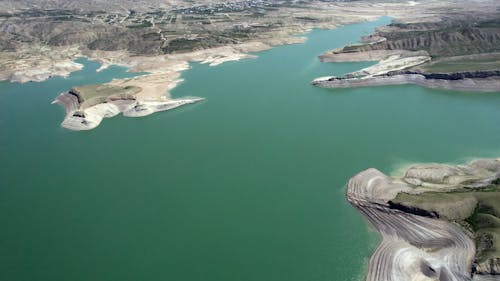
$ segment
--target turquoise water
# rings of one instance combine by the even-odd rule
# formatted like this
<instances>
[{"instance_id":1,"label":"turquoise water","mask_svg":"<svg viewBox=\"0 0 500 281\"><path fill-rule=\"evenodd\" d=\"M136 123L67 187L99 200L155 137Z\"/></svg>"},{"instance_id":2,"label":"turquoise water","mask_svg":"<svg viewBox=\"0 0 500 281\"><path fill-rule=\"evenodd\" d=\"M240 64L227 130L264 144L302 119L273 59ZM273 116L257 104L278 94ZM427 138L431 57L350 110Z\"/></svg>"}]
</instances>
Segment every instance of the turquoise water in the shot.
<instances>
[{"instance_id":1,"label":"turquoise water","mask_svg":"<svg viewBox=\"0 0 500 281\"><path fill-rule=\"evenodd\" d=\"M346 183L351 176L365 168L376 167L385 172L393 171L407 162L459 162L467 157L499 157L500 132L498 128L500 95L431 90L413 86L406 86L332 90L311 87L308 83L315 77L353 71L372 63L320 64L316 57L322 52L354 41L389 21L385 18L375 22L350 25L332 31L316 30L309 34L307 43L280 47L259 54L258 59L227 63L217 67L195 64L182 75L186 81L173 90L174 97L192 95L206 97L201 103L139 119L120 117L104 120L100 127L90 132L73 132L58 127L64 116L63 109L50 103L56 95L74 85L104 82L114 78L134 75L117 66L96 75L97 63L81 60L87 67L67 79L55 78L42 83L14 84L0 83L0 262L0 280L19 281L48 280L86 280L265 281L358 280L377 241L359 214L346 203L343 195Z\"/></svg>"}]
</instances>

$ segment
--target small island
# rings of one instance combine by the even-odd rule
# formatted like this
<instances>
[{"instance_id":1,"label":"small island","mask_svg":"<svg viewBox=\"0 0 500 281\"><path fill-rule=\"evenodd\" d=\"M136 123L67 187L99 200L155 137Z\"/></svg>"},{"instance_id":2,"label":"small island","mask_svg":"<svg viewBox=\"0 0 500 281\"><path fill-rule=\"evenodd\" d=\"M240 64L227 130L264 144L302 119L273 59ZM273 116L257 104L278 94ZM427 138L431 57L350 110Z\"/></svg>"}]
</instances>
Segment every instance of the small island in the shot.
<instances>
[{"instance_id":1,"label":"small island","mask_svg":"<svg viewBox=\"0 0 500 281\"><path fill-rule=\"evenodd\" d=\"M113 117L121 113L125 116L130 117L140 117L149 115L156 112L169 110L187 104L195 103L202 100L202 98L192 97L188 97L180 99L172 99L165 95L168 85L162 81L156 83L153 80L154 76L146 76L149 84L144 84L144 78L136 78L116 80L106 84L79 86L72 89L57 96L53 103L59 104L66 110L66 115L61 125L63 127L72 130L88 130L93 129L99 125L103 119Z\"/></svg>"}]
</instances>

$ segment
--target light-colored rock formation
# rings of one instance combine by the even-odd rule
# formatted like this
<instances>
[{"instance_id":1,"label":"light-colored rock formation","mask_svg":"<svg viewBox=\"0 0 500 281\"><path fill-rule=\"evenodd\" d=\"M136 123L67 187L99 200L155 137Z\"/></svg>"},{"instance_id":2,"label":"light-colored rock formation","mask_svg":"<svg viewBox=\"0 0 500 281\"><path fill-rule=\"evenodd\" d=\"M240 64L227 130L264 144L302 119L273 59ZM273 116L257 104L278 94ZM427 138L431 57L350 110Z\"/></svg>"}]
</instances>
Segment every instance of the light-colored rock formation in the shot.
<instances>
[{"instance_id":1,"label":"light-colored rock formation","mask_svg":"<svg viewBox=\"0 0 500 281\"><path fill-rule=\"evenodd\" d=\"M0 81L6 80L11 82L24 83L32 81L37 82L43 81L51 77L58 76L66 77L74 72L82 69L84 65L74 62L75 58L82 56L78 46L58 47L40 46L35 44L33 46L21 48L15 52L0 52Z\"/></svg>"},{"instance_id":2,"label":"light-colored rock formation","mask_svg":"<svg viewBox=\"0 0 500 281\"><path fill-rule=\"evenodd\" d=\"M429 55L411 56L392 55L380 61L376 65L369 67L365 68L359 71L352 73L355 76L361 75L365 76L369 76L382 75L387 73L391 71L396 71L405 69L419 65L427 62L431 60L431 58Z\"/></svg>"},{"instance_id":3,"label":"light-colored rock formation","mask_svg":"<svg viewBox=\"0 0 500 281\"><path fill-rule=\"evenodd\" d=\"M500 160L479 160L463 166L454 166L438 164L417 165L410 168L402 178L395 178L389 177L375 169L368 169L353 177L349 182L346 196L349 202L363 214L382 236L382 241L371 257L366 280L371 281L445 280L473 280L473 263L475 258L475 244L468 234L459 226L446 220L438 218L438 214L420 209L394 205L392 201L399 193L418 194L429 191L449 192L460 188L476 189L483 188L490 185L500 177ZM498 280L495 275L475 275L474 280Z\"/></svg>"},{"instance_id":4,"label":"light-colored rock formation","mask_svg":"<svg viewBox=\"0 0 500 281\"><path fill-rule=\"evenodd\" d=\"M319 87L328 88L345 88L364 87L412 84L425 87L439 89L445 89L465 91L500 92L500 77L480 78L466 78L457 80L437 79L429 79L420 74L396 74L398 75L384 76L369 76L358 78L347 78L325 77L315 79L312 84Z\"/></svg>"},{"instance_id":5,"label":"light-colored rock formation","mask_svg":"<svg viewBox=\"0 0 500 281\"><path fill-rule=\"evenodd\" d=\"M187 98L171 100L157 101L117 100L112 100L105 103L98 104L82 110L78 110L77 104L78 102L70 93L63 93L58 96L54 102L59 104L65 107L67 113L65 118L61 125L63 127L72 130L90 130L96 128L104 118L111 118L122 112L124 116L131 117L143 117L160 111L164 111L176 108L186 104L191 104L203 100L202 98Z\"/></svg>"},{"instance_id":6,"label":"light-colored rock formation","mask_svg":"<svg viewBox=\"0 0 500 281\"><path fill-rule=\"evenodd\" d=\"M362 52L343 52L344 47L333 50L319 56L320 62L347 62L370 61L381 61L391 57L411 57L428 56L429 54L425 51L417 51L395 50L370 50ZM378 41L384 40L386 38L382 38Z\"/></svg>"},{"instance_id":7,"label":"light-colored rock formation","mask_svg":"<svg viewBox=\"0 0 500 281\"><path fill-rule=\"evenodd\" d=\"M180 99L172 99L168 98L167 94L168 87L171 86L170 82L165 82L164 79L154 80L152 75L147 76L139 77L128 79L115 80L107 84L78 87L59 95L53 102L61 105L66 110L66 115L61 125L63 127L72 130L88 130L93 129L99 125L104 118L111 118L122 112L124 116L131 117L142 117L152 114L156 112L169 110L183 105L198 102L203 98L192 97L188 97Z\"/></svg>"}]
</instances>

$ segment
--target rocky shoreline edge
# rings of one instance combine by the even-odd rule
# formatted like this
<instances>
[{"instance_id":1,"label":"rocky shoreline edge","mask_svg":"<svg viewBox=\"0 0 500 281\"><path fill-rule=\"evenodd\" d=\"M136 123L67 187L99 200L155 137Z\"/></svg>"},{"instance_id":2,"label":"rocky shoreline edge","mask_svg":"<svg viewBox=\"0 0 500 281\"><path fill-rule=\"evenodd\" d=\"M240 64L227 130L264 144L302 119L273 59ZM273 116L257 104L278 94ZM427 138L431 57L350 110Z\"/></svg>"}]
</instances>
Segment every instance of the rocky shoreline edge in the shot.
<instances>
[{"instance_id":1,"label":"rocky shoreline edge","mask_svg":"<svg viewBox=\"0 0 500 281\"><path fill-rule=\"evenodd\" d=\"M411 280L500 280L500 258L493 256L484 257L484 253L491 253L491 249L495 247L496 238L492 240L490 247L486 252L480 236L483 230L492 228L490 223L487 228L471 229L470 224L475 225L474 221L482 206L486 206L487 199L476 200L469 204L470 198L480 198L484 195L490 200L499 193L490 193L498 189L500 176L500 159L480 159L466 165L424 164L414 166L408 169L402 178L388 176L373 168L363 171L350 179L346 194L348 202L359 211L381 235L382 240L370 258L366 281ZM438 198L434 207L427 199L426 203L413 204L400 200L401 194L411 198L428 198L434 196L459 196L449 202ZM464 210L469 210L461 217L450 218ZM498 222L498 217L488 214L494 222ZM499 206L498 201L494 201L493 210Z\"/></svg>"},{"instance_id":2,"label":"rocky shoreline edge","mask_svg":"<svg viewBox=\"0 0 500 281\"><path fill-rule=\"evenodd\" d=\"M87 99L79 90L75 88L60 94L52 103L56 103L62 106L67 113L60 127L75 131L91 130L99 126L104 118L111 118L121 113L127 117L143 117L157 112L170 110L184 105L199 102L204 98L192 97L188 97L180 99L170 99L166 98L148 99L144 100L134 95L134 92L116 94L112 95L95 97Z\"/></svg>"},{"instance_id":3,"label":"rocky shoreline edge","mask_svg":"<svg viewBox=\"0 0 500 281\"><path fill-rule=\"evenodd\" d=\"M408 71L398 71L396 72L390 72L386 74L361 77L360 78L347 75L343 77L325 77L316 79L312 81L312 85L324 88L343 88L366 87L396 85L401 85L412 84L428 88L441 89L464 91L500 92L500 71L486 71L430 74Z\"/></svg>"}]
</instances>

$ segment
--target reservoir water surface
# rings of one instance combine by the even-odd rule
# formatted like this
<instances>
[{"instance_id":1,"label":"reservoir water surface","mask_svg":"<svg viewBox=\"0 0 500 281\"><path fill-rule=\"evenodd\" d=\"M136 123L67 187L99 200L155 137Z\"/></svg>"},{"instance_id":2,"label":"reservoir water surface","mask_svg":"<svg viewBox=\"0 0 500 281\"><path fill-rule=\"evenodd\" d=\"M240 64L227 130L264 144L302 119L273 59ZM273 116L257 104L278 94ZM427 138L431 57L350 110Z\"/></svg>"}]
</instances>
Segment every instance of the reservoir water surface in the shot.
<instances>
[{"instance_id":1,"label":"reservoir water surface","mask_svg":"<svg viewBox=\"0 0 500 281\"><path fill-rule=\"evenodd\" d=\"M0 280L17 281L135 281L139 280L212 281L337 281L361 279L368 258L378 239L344 197L345 185L350 177L364 169L375 167L388 174L410 162L461 162L471 157L498 157L500 153L500 94L433 90L412 86L328 90L312 87L310 81L319 76L344 74L372 64L372 62L323 64L316 59L322 52L354 42L390 20L384 17L378 21L345 26L334 30L316 30L310 33L306 43L279 47L258 54L259 58L228 63L215 67L196 64L182 75L185 81L172 91L173 97L200 96L207 100L194 105L137 119L121 117L106 119L95 131L73 132L58 127L64 116L63 109L49 103L60 93L76 85L106 82L114 78L135 75L117 66L96 74L97 63L81 60L87 68L66 78L53 78L45 82L24 84L0 83Z\"/></svg>"}]
</instances>

